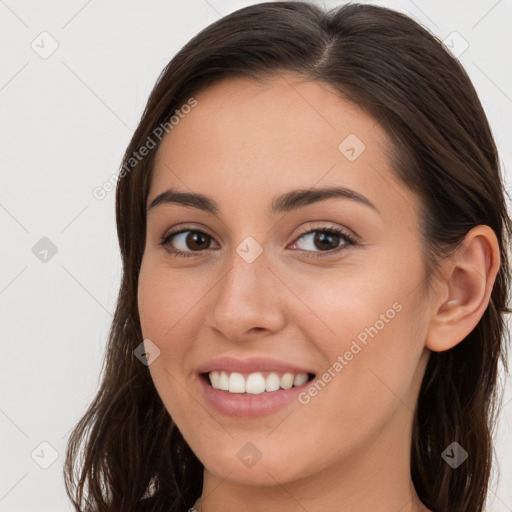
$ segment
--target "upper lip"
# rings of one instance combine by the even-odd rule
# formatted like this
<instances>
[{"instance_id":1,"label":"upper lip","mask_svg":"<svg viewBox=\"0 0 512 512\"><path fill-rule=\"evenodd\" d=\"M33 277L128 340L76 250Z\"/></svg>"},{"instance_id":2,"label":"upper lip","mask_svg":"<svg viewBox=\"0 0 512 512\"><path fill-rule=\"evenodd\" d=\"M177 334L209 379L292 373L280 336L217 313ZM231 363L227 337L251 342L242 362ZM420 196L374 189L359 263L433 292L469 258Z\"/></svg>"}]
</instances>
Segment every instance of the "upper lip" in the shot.
<instances>
[{"instance_id":1,"label":"upper lip","mask_svg":"<svg viewBox=\"0 0 512 512\"><path fill-rule=\"evenodd\" d=\"M314 373L302 367L292 365L288 362L281 361L274 359L263 357L254 357L243 359L239 359L232 357L226 356L210 360L200 365L197 369L198 373L207 373L213 371L221 371L245 373L253 373L261 371L270 371L295 374L304 373Z\"/></svg>"}]
</instances>

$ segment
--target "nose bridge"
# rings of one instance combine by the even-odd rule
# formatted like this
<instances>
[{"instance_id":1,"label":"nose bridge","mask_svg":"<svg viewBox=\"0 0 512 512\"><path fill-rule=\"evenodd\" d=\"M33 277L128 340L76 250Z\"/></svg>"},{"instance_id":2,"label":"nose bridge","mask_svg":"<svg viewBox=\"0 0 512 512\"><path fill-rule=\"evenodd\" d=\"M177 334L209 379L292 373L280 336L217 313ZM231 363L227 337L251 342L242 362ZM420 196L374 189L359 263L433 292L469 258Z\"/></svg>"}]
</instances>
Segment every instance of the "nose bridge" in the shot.
<instances>
[{"instance_id":1,"label":"nose bridge","mask_svg":"<svg viewBox=\"0 0 512 512\"><path fill-rule=\"evenodd\" d=\"M276 291L276 278L267 266L269 264L261 246L257 247L253 240L244 240L233 252L227 264L228 271L218 284L218 288L211 309L211 324L227 336L234 339L240 338L248 331L256 327L270 330L277 329L283 317Z\"/></svg>"}]
</instances>

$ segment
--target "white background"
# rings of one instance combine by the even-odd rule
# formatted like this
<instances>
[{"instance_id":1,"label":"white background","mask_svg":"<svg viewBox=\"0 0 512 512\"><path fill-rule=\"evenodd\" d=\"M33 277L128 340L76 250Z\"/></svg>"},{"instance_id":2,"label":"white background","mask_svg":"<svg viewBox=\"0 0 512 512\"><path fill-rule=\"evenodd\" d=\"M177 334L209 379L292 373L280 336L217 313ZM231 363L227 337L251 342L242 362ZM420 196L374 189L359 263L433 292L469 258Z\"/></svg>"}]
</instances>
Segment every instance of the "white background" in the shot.
<instances>
[{"instance_id":1,"label":"white background","mask_svg":"<svg viewBox=\"0 0 512 512\"><path fill-rule=\"evenodd\" d=\"M2 345L0 419L1 437L0 512L52 512L72 510L63 486L62 467L69 432L82 415L97 389L105 343L117 294L121 268L114 221L114 191L101 201L94 198L91 191L117 173L122 155L137 124L150 91L161 69L195 33L220 17L254 1L191 0L187 2L70 0L25 3L13 0L0 0L0 37L3 49L0 70L0 126L2 139L0 209L3 256L0 278ZM504 168L511 169L512 83L512 4L511 0L451 1L404 0L379 3L408 13L444 39L455 30L470 46L459 56L477 90L495 135ZM496 444L501 476L493 480L488 510L499 512L512 511L512 391L508 376ZM32 248L42 237L49 237L58 252L44 264L32 253ZM31 43L51 49L50 36L38 36L45 30L59 43L56 51L44 60L32 49ZM47 470L34 461L49 462L53 450L41 442L48 442L59 456ZM327 2L330 7L343 2ZM508 170L508 189L512 180Z\"/></svg>"}]
</instances>

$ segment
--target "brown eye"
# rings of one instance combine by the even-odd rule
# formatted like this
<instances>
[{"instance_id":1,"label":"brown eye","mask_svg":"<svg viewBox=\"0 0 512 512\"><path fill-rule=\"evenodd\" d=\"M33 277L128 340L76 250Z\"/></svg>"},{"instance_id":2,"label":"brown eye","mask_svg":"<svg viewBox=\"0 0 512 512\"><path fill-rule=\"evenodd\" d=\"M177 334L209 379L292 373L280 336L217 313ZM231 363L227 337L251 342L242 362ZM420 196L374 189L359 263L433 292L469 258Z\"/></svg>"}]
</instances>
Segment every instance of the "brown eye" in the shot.
<instances>
[{"instance_id":1,"label":"brown eye","mask_svg":"<svg viewBox=\"0 0 512 512\"><path fill-rule=\"evenodd\" d=\"M212 239L206 233L190 231L188 236L185 239L185 245L193 250L202 250L208 248L209 242Z\"/></svg>"},{"instance_id":2,"label":"brown eye","mask_svg":"<svg viewBox=\"0 0 512 512\"><path fill-rule=\"evenodd\" d=\"M341 239L340 235L335 233L317 232L313 239L314 245L322 250L329 250L337 248L338 245Z\"/></svg>"},{"instance_id":3,"label":"brown eye","mask_svg":"<svg viewBox=\"0 0 512 512\"><path fill-rule=\"evenodd\" d=\"M294 245L299 246L298 241L303 240L303 248L299 247L299 248L316 256L320 252L327 252L332 253L337 252L347 246L353 245L355 244L355 240L340 230L332 228L316 228L318 229L308 231L300 236L294 244Z\"/></svg>"},{"instance_id":4,"label":"brown eye","mask_svg":"<svg viewBox=\"0 0 512 512\"><path fill-rule=\"evenodd\" d=\"M183 229L183 230L171 233L165 236L160 243L169 252L177 256L194 256L194 252L198 253L209 248L210 244L213 239L210 235L201 231L188 229L188 230Z\"/></svg>"}]
</instances>

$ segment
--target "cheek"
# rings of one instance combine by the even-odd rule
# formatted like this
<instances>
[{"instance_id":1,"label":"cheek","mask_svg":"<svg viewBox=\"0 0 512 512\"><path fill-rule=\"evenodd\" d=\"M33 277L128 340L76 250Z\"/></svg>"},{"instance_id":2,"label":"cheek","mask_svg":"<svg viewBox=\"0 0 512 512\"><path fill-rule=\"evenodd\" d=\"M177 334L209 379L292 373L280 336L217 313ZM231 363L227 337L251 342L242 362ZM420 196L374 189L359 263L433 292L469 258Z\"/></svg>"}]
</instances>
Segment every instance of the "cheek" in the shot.
<instances>
[{"instance_id":1,"label":"cheek","mask_svg":"<svg viewBox=\"0 0 512 512\"><path fill-rule=\"evenodd\" d=\"M317 403L331 403L337 417L334 423L349 427L363 410L372 412L368 421L380 421L400 403L399 396L406 402L414 398L415 375L423 351L428 316L424 315L425 292L422 286L423 267L419 258L410 258L407 262L395 256L381 257L371 265L366 266L363 273L354 267L353 272L344 273L321 290L315 286L311 304L328 327L328 335L320 336L305 321L301 326L316 343L327 361L325 372L317 377L316 389L310 388L312 395L304 397L304 401L316 401L316 396L324 395Z\"/></svg>"},{"instance_id":2,"label":"cheek","mask_svg":"<svg viewBox=\"0 0 512 512\"><path fill-rule=\"evenodd\" d=\"M200 280L193 279L193 287L189 277L171 271L160 263L148 258L142 262L138 285L138 306L143 335L160 343L166 343L170 349L179 343L169 343L173 340L183 340L183 335L187 332L184 327L187 322L187 317L191 312L196 304L204 293L200 286ZM176 336L179 331L180 336Z\"/></svg>"},{"instance_id":3,"label":"cheek","mask_svg":"<svg viewBox=\"0 0 512 512\"><path fill-rule=\"evenodd\" d=\"M418 364L421 354L420 344L414 338L414 313L410 304L395 303L389 304L384 300L384 307L361 309L346 302L347 309L339 317L336 341L322 348L329 362L323 374L317 376L302 396L298 414L308 427L308 441L303 441L304 449L315 453L324 461L335 460L361 448L371 440L383 435L385 440L395 426L399 431L399 435L409 435L404 430L414 409L416 394ZM386 322L379 317L381 310L385 316Z\"/></svg>"},{"instance_id":4,"label":"cheek","mask_svg":"<svg viewBox=\"0 0 512 512\"><path fill-rule=\"evenodd\" d=\"M156 265L151 265L146 261L141 266L138 287L138 306L143 338L148 339L157 346L160 351L158 356L148 367L149 371L157 392L165 407L176 423L182 423L184 415L183 404L187 403L187 397L184 391L183 361L186 357L185 345L182 335L179 331L179 319L184 315L179 306L180 302L177 298L167 279L161 279L165 272L157 271Z\"/></svg>"},{"instance_id":5,"label":"cheek","mask_svg":"<svg viewBox=\"0 0 512 512\"><path fill-rule=\"evenodd\" d=\"M156 387L168 410L173 412L180 408L179 404L187 404L190 398L184 391L191 371L190 367L191 353L199 336L198 332L202 327L198 319L201 298L205 295L207 290L203 290L204 280L173 272L155 258L148 257L142 262L138 283L138 307L143 337L152 341L160 351L159 355L149 367L150 372Z\"/></svg>"},{"instance_id":6,"label":"cheek","mask_svg":"<svg viewBox=\"0 0 512 512\"><path fill-rule=\"evenodd\" d=\"M182 363L186 355L187 339L187 333L180 331L182 320L186 313L186 301L180 299L178 292L179 286L167 277L164 271L158 270L157 266L143 261L139 277L138 288L138 308L143 338L148 339L160 349L159 355L149 366L150 373L160 394L164 389L175 388L182 379Z\"/></svg>"},{"instance_id":7,"label":"cheek","mask_svg":"<svg viewBox=\"0 0 512 512\"><path fill-rule=\"evenodd\" d=\"M409 289L407 282L418 269L397 268L396 257L387 262L383 256L365 265L351 265L331 273L324 279L315 278L298 280L294 290L306 305L312 314L296 316L295 320L300 326L331 360L350 349L355 339L364 348L373 338L383 338L382 334L390 331L390 326L397 323L401 311L408 300Z\"/></svg>"}]
</instances>

